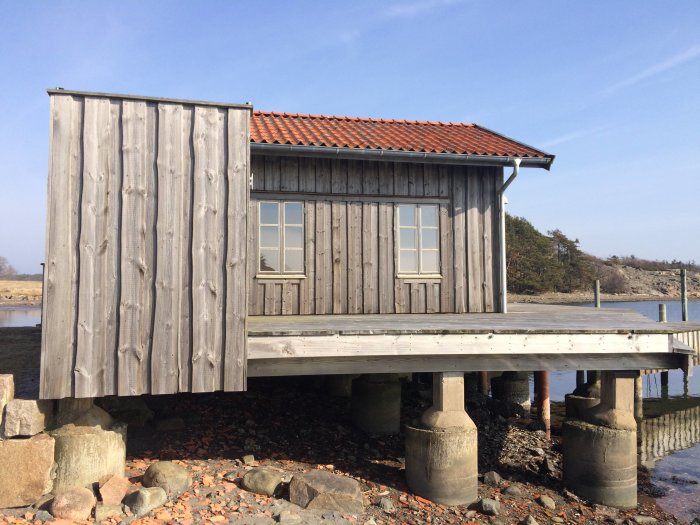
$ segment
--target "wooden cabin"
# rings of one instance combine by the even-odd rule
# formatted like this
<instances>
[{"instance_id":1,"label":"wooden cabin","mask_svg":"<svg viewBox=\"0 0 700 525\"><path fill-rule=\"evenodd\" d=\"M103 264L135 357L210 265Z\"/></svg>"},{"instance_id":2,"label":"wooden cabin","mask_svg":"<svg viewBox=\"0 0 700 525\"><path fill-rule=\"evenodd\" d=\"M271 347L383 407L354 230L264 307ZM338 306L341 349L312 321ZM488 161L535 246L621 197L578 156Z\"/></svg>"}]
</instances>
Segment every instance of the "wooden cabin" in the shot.
<instances>
[{"instance_id":1,"label":"wooden cabin","mask_svg":"<svg viewBox=\"0 0 700 525\"><path fill-rule=\"evenodd\" d=\"M415 371L662 368L679 365L678 325L660 326L638 315L527 307L506 314L502 192L521 168L549 168L555 157L477 125L255 112L247 105L51 90L48 204L42 338L41 397L50 398L245 390L247 376Z\"/></svg>"}]
</instances>

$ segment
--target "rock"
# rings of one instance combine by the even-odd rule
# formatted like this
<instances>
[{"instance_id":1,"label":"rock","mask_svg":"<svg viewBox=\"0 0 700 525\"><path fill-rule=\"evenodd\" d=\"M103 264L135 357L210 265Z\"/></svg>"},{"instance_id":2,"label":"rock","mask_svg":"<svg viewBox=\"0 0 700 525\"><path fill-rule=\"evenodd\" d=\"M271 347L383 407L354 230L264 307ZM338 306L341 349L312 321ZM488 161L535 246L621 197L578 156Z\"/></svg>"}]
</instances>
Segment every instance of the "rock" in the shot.
<instances>
[{"instance_id":1,"label":"rock","mask_svg":"<svg viewBox=\"0 0 700 525\"><path fill-rule=\"evenodd\" d=\"M495 486L499 486L502 480L501 476L497 472L493 471L489 471L484 474L483 478L483 482L488 485Z\"/></svg>"},{"instance_id":2,"label":"rock","mask_svg":"<svg viewBox=\"0 0 700 525\"><path fill-rule=\"evenodd\" d=\"M244 455L241 459L244 464L249 465L255 463L255 459L254 455L250 454L248 455Z\"/></svg>"},{"instance_id":3,"label":"rock","mask_svg":"<svg viewBox=\"0 0 700 525\"><path fill-rule=\"evenodd\" d=\"M94 398L64 398L57 401L56 420L56 426L62 426L71 423L90 410L94 405Z\"/></svg>"},{"instance_id":4,"label":"rock","mask_svg":"<svg viewBox=\"0 0 700 525\"><path fill-rule=\"evenodd\" d=\"M634 515L632 518L633 521L640 525L649 525L657 523L657 519L651 516L639 515Z\"/></svg>"},{"instance_id":5,"label":"rock","mask_svg":"<svg viewBox=\"0 0 700 525\"><path fill-rule=\"evenodd\" d=\"M334 510L339 512L362 513L364 506L362 493L358 482L349 478L323 471L317 470L295 475L292 479L290 485L290 501L300 507L319 510Z\"/></svg>"},{"instance_id":6,"label":"rock","mask_svg":"<svg viewBox=\"0 0 700 525\"><path fill-rule=\"evenodd\" d=\"M379 507L385 512L391 514L395 512L395 507L391 499L386 497L382 497L379 502Z\"/></svg>"},{"instance_id":7,"label":"rock","mask_svg":"<svg viewBox=\"0 0 700 525\"><path fill-rule=\"evenodd\" d=\"M544 474L548 474L556 472L556 466L554 462L550 459L549 458L545 458L540 464L539 471Z\"/></svg>"},{"instance_id":8,"label":"rock","mask_svg":"<svg viewBox=\"0 0 700 525\"><path fill-rule=\"evenodd\" d=\"M110 430L105 430L98 426L80 426L70 423L50 432L56 441L55 452L55 460L57 464L56 476L54 482L54 491L61 491L69 488L97 483L105 476L112 475L123 476L125 471L126 451L126 425L119 422L113 425Z\"/></svg>"},{"instance_id":9,"label":"rock","mask_svg":"<svg viewBox=\"0 0 700 525\"><path fill-rule=\"evenodd\" d=\"M3 428L5 438L24 436L22 437L31 437L43 431L51 423L51 419L53 415L53 401L44 400L13 399L6 404Z\"/></svg>"},{"instance_id":10,"label":"rock","mask_svg":"<svg viewBox=\"0 0 700 525\"><path fill-rule=\"evenodd\" d=\"M176 464L169 461L162 461L151 464L144 474L142 482L144 487L160 487L170 496L176 496L187 490L191 486L192 482L191 476L185 467Z\"/></svg>"},{"instance_id":11,"label":"rock","mask_svg":"<svg viewBox=\"0 0 700 525\"><path fill-rule=\"evenodd\" d=\"M102 502L106 506L115 506L120 505L123 499L129 491L130 485L129 480L125 477L111 474L100 479L99 484L99 492Z\"/></svg>"},{"instance_id":12,"label":"rock","mask_svg":"<svg viewBox=\"0 0 700 525\"><path fill-rule=\"evenodd\" d=\"M512 497L519 497L523 495L523 493L519 486L511 484L502 491L503 494Z\"/></svg>"},{"instance_id":13,"label":"rock","mask_svg":"<svg viewBox=\"0 0 700 525\"><path fill-rule=\"evenodd\" d=\"M223 478L227 481L231 482L235 482L238 478L238 472L236 471L231 471L224 474Z\"/></svg>"},{"instance_id":14,"label":"rock","mask_svg":"<svg viewBox=\"0 0 700 525\"><path fill-rule=\"evenodd\" d=\"M34 519L35 521L48 522L52 520L53 518L51 514L47 510L39 509L35 514Z\"/></svg>"},{"instance_id":15,"label":"rock","mask_svg":"<svg viewBox=\"0 0 700 525\"><path fill-rule=\"evenodd\" d=\"M115 423L114 419L111 415L101 408L95 405L93 406L87 411L77 417L72 423L74 426L96 427L102 430L110 430Z\"/></svg>"},{"instance_id":16,"label":"rock","mask_svg":"<svg viewBox=\"0 0 700 525\"><path fill-rule=\"evenodd\" d=\"M98 403L105 410L117 419L135 427L143 427L149 421L153 419L154 413L147 405L143 398L136 396L124 396L120 397L114 396L99 399Z\"/></svg>"},{"instance_id":17,"label":"rock","mask_svg":"<svg viewBox=\"0 0 700 525\"><path fill-rule=\"evenodd\" d=\"M17 439L0 441L0 508L16 507L30 505L52 490L52 473L54 462L54 451L55 443L54 439L43 433L28 439Z\"/></svg>"},{"instance_id":18,"label":"rock","mask_svg":"<svg viewBox=\"0 0 700 525\"><path fill-rule=\"evenodd\" d=\"M523 525L539 525L535 518L533 516L529 514L521 523Z\"/></svg>"},{"instance_id":19,"label":"rock","mask_svg":"<svg viewBox=\"0 0 700 525\"><path fill-rule=\"evenodd\" d=\"M174 431L181 430L185 428L185 424L183 419L179 417L174 417L172 418L162 419L155 421L155 429L160 432L169 432Z\"/></svg>"},{"instance_id":20,"label":"rock","mask_svg":"<svg viewBox=\"0 0 700 525\"><path fill-rule=\"evenodd\" d=\"M597 515L604 516L612 518L616 518L619 514L619 510L615 508L606 506L605 505L595 504L593 507L594 514Z\"/></svg>"},{"instance_id":21,"label":"rock","mask_svg":"<svg viewBox=\"0 0 700 525\"><path fill-rule=\"evenodd\" d=\"M5 406L14 398L14 380L12 374L0 374L0 429L2 428L1 426L3 419L3 415Z\"/></svg>"},{"instance_id":22,"label":"rock","mask_svg":"<svg viewBox=\"0 0 700 525\"><path fill-rule=\"evenodd\" d=\"M75 487L73 488L59 492L54 498L51 504L50 509L51 514L56 518L61 518L69 520L85 520L89 519L95 506L96 500L92 491L84 487Z\"/></svg>"},{"instance_id":23,"label":"rock","mask_svg":"<svg viewBox=\"0 0 700 525\"><path fill-rule=\"evenodd\" d=\"M491 516L497 516L500 512L500 503L494 499L486 498L482 498L478 503L478 509L480 513Z\"/></svg>"},{"instance_id":24,"label":"rock","mask_svg":"<svg viewBox=\"0 0 700 525\"><path fill-rule=\"evenodd\" d=\"M545 456L545 451L541 448L538 447L530 449L533 454L537 456L541 457Z\"/></svg>"},{"instance_id":25,"label":"rock","mask_svg":"<svg viewBox=\"0 0 700 525\"><path fill-rule=\"evenodd\" d=\"M289 510L282 510L277 517L277 520L280 524L291 525L302 523L302 518L298 515Z\"/></svg>"},{"instance_id":26,"label":"rock","mask_svg":"<svg viewBox=\"0 0 700 525\"><path fill-rule=\"evenodd\" d=\"M162 488L157 486L144 488L132 493L125 498L125 502L135 516L139 517L143 516L152 510L164 504L167 500L167 496L166 491Z\"/></svg>"},{"instance_id":27,"label":"rock","mask_svg":"<svg viewBox=\"0 0 700 525\"><path fill-rule=\"evenodd\" d=\"M557 523L564 523L564 519L558 516L553 516L550 518L552 522Z\"/></svg>"},{"instance_id":28,"label":"rock","mask_svg":"<svg viewBox=\"0 0 700 525\"><path fill-rule=\"evenodd\" d=\"M242 483L243 488L253 493L269 496L273 496L283 480L283 472L267 468L262 467L260 468L255 468L249 471L243 476Z\"/></svg>"},{"instance_id":29,"label":"rock","mask_svg":"<svg viewBox=\"0 0 700 525\"><path fill-rule=\"evenodd\" d=\"M95 521L98 523L102 521L106 520L111 517L121 518L124 514L122 505L107 505L103 503L97 503L95 510Z\"/></svg>"},{"instance_id":30,"label":"rock","mask_svg":"<svg viewBox=\"0 0 700 525\"><path fill-rule=\"evenodd\" d=\"M546 495L540 495L537 500L539 504L546 508L550 510L554 510L556 507L554 500L550 497Z\"/></svg>"}]
</instances>

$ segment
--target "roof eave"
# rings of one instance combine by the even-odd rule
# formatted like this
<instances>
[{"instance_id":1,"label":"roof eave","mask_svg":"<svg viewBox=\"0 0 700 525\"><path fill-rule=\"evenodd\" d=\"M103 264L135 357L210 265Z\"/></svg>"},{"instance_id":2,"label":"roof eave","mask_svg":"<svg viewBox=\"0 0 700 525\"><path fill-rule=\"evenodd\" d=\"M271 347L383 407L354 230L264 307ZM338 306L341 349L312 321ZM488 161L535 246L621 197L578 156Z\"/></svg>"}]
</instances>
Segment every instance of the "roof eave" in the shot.
<instances>
[{"instance_id":1,"label":"roof eave","mask_svg":"<svg viewBox=\"0 0 700 525\"><path fill-rule=\"evenodd\" d=\"M549 170L555 157L551 155L543 157L528 157L466 154L440 153L377 149L353 148L284 144L251 142L250 147L252 153L272 155L303 156L308 157L377 160L442 164L467 165L512 166L516 158L521 160L520 166L542 168Z\"/></svg>"}]
</instances>

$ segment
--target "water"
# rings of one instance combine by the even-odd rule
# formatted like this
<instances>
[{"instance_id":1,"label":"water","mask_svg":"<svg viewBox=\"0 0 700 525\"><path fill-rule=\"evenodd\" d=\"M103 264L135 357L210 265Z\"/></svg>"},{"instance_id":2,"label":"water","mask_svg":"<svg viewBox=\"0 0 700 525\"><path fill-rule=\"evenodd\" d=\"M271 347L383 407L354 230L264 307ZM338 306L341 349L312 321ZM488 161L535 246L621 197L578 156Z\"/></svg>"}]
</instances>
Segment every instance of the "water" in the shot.
<instances>
[{"instance_id":1,"label":"water","mask_svg":"<svg viewBox=\"0 0 700 525\"><path fill-rule=\"evenodd\" d=\"M19 327L30 326L32 327L41 322L41 307L0 307L0 328L5 327Z\"/></svg>"}]
</instances>

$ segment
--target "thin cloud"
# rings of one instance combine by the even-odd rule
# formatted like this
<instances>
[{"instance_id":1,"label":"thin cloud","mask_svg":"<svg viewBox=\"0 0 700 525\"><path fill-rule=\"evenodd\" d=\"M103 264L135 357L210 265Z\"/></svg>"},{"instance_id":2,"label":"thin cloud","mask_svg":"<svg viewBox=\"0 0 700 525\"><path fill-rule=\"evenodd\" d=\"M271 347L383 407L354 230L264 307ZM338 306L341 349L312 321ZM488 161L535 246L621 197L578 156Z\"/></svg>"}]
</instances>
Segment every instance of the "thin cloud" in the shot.
<instances>
[{"instance_id":1,"label":"thin cloud","mask_svg":"<svg viewBox=\"0 0 700 525\"><path fill-rule=\"evenodd\" d=\"M609 128L609 126L601 126L597 127L579 130L553 138L540 144L540 147L545 148L550 148L550 147L580 139L587 136L606 132Z\"/></svg>"},{"instance_id":2,"label":"thin cloud","mask_svg":"<svg viewBox=\"0 0 700 525\"><path fill-rule=\"evenodd\" d=\"M391 18L406 17L413 17L424 14L430 13L445 7L461 3L465 0L420 0L413 2L407 2L395 4L385 11L385 15Z\"/></svg>"},{"instance_id":3,"label":"thin cloud","mask_svg":"<svg viewBox=\"0 0 700 525\"><path fill-rule=\"evenodd\" d=\"M700 43L687 49L634 75L612 85L603 90L603 93L608 94L623 88L632 86L642 81L694 60L700 57Z\"/></svg>"}]
</instances>

